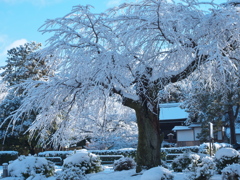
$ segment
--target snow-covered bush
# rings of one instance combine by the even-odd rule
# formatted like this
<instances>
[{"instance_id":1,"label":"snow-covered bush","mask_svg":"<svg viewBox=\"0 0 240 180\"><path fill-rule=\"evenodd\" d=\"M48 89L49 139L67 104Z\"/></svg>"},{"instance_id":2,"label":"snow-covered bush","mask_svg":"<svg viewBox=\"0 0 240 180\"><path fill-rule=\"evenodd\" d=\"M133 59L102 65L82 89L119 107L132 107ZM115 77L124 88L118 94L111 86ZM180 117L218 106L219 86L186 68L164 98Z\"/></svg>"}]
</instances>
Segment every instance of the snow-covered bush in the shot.
<instances>
[{"instance_id":1,"label":"snow-covered bush","mask_svg":"<svg viewBox=\"0 0 240 180\"><path fill-rule=\"evenodd\" d=\"M10 161L15 160L18 158L18 152L16 151L0 151L0 164L7 163Z\"/></svg>"},{"instance_id":2,"label":"snow-covered bush","mask_svg":"<svg viewBox=\"0 0 240 180\"><path fill-rule=\"evenodd\" d=\"M33 177L39 174L46 177L53 176L54 174L55 169L54 168L54 164L51 162L42 157L28 156L20 156L18 159L10 163L8 168L9 170L9 176L14 177L21 177L25 178L25 179L29 177Z\"/></svg>"},{"instance_id":3,"label":"snow-covered bush","mask_svg":"<svg viewBox=\"0 0 240 180\"><path fill-rule=\"evenodd\" d=\"M58 179L63 179L63 180L67 179L70 180L81 179L85 179L84 175L86 174L99 172L103 170L101 165L101 161L99 157L99 156L96 155L88 152L89 151L83 150L79 151L76 152L76 153L69 156L64 160L63 168L62 169L62 174L61 172L58 176Z\"/></svg>"},{"instance_id":4,"label":"snow-covered bush","mask_svg":"<svg viewBox=\"0 0 240 180\"><path fill-rule=\"evenodd\" d=\"M130 170L131 169L135 168L136 164L134 160L135 159L133 159L129 157L123 157L119 159L114 161L113 167L114 171Z\"/></svg>"},{"instance_id":5,"label":"snow-covered bush","mask_svg":"<svg viewBox=\"0 0 240 180\"><path fill-rule=\"evenodd\" d=\"M173 174L172 173L172 172L165 168L158 166L160 167L155 167L148 170L143 173L143 175L142 175L140 180L173 180L174 178Z\"/></svg>"},{"instance_id":6,"label":"snow-covered bush","mask_svg":"<svg viewBox=\"0 0 240 180\"><path fill-rule=\"evenodd\" d=\"M239 180L240 178L240 164L232 164L226 167L221 171L222 173L222 180Z\"/></svg>"},{"instance_id":7,"label":"snow-covered bush","mask_svg":"<svg viewBox=\"0 0 240 180\"><path fill-rule=\"evenodd\" d=\"M200 159L200 158L201 157L196 154L191 153L187 152L184 153L173 160L172 165L172 169L176 172L181 172L187 168L188 168L189 165L193 163L194 160L195 162L197 158L197 160Z\"/></svg>"},{"instance_id":8,"label":"snow-covered bush","mask_svg":"<svg viewBox=\"0 0 240 180\"><path fill-rule=\"evenodd\" d=\"M222 171L226 166L231 164L238 163L240 162L240 153L234 149L230 148L222 148L218 150L215 155L215 161L218 173L221 173L221 169Z\"/></svg>"},{"instance_id":9,"label":"snow-covered bush","mask_svg":"<svg viewBox=\"0 0 240 180\"><path fill-rule=\"evenodd\" d=\"M200 145L199 148L199 152L205 154L210 154L210 143L204 143ZM211 151L214 153L213 150L214 152L214 148L212 146Z\"/></svg>"},{"instance_id":10,"label":"snow-covered bush","mask_svg":"<svg viewBox=\"0 0 240 180\"><path fill-rule=\"evenodd\" d=\"M192 161L193 163L189 165L187 172L187 179L192 180L208 180L214 175L215 169L215 165L214 160L210 157L206 156L201 159L201 163L199 163L199 158L195 159Z\"/></svg>"},{"instance_id":11,"label":"snow-covered bush","mask_svg":"<svg viewBox=\"0 0 240 180\"><path fill-rule=\"evenodd\" d=\"M84 172L85 171L76 166L70 166L67 168L62 169L62 171L57 172L57 179L60 180L85 180L89 179L85 176Z\"/></svg>"}]
</instances>

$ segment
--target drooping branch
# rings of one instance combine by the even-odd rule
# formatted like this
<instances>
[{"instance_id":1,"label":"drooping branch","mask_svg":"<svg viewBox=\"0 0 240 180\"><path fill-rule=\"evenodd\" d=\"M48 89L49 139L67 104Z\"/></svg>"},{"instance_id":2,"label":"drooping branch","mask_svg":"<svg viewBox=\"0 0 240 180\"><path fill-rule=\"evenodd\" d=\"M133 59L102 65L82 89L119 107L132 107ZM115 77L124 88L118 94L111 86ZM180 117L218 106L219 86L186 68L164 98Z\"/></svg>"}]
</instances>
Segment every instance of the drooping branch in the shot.
<instances>
[{"instance_id":1,"label":"drooping branch","mask_svg":"<svg viewBox=\"0 0 240 180\"><path fill-rule=\"evenodd\" d=\"M135 109L139 107L139 103L138 101L133 99L129 97L124 96L123 92L121 90L117 90L117 89L113 87L112 89L112 93L120 95L122 98L122 103L124 106L137 110Z\"/></svg>"},{"instance_id":2,"label":"drooping branch","mask_svg":"<svg viewBox=\"0 0 240 180\"><path fill-rule=\"evenodd\" d=\"M158 84L159 82L163 83L163 87L170 83L175 83L185 79L193 72L202 64L207 61L207 57L209 57L206 55L204 55L200 57L198 56L196 56L194 60L180 72L177 74L167 77L161 77L153 82L155 83L153 84Z\"/></svg>"}]
</instances>

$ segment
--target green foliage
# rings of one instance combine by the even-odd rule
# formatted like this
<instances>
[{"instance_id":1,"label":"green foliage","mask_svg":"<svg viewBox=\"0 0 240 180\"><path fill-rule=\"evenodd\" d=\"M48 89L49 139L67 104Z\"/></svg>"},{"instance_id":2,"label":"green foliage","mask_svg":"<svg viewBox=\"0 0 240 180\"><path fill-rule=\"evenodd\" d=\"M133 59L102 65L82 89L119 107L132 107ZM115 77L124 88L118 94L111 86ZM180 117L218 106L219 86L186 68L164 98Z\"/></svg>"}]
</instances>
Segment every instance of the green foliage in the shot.
<instances>
[{"instance_id":1,"label":"green foliage","mask_svg":"<svg viewBox=\"0 0 240 180\"><path fill-rule=\"evenodd\" d=\"M10 49L7 54L8 56L6 62L7 64L1 68L3 71L0 75L2 78L3 76L3 81L8 83L11 86L15 85L19 85L21 83L25 80L29 78L36 80L43 76L47 74L47 69L42 58L41 60L36 52L36 51L40 49L42 43L38 43L32 42L30 43L25 43L25 44L15 48Z\"/></svg>"},{"instance_id":2,"label":"green foliage","mask_svg":"<svg viewBox=\"0 0 240 180\"><path fill-rule=\"evenodd\" d=\"M135 168L136 164L134 160L134 159L127 157L123 157L118 160L115 160L113 166L114 171L130 170L131 169Z\"/></svg>"}]
</instances>

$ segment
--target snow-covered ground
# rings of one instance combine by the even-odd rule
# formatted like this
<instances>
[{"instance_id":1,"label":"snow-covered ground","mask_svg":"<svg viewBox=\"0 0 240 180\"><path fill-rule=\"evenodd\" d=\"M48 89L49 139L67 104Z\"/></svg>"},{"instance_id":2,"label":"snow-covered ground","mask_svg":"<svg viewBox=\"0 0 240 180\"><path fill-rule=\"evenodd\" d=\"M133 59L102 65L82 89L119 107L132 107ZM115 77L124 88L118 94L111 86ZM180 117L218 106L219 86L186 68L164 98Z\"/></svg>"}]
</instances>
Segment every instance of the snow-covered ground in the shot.
<instances>
[{"instance_id":1,"label":"snow-covered ground","mask_svg":"<svg viewBox=\"0 0 240 180\"><path fill-rule=\"evenodd\" d=\"M141 175L136 175L135 170L121 171L114 172L112 167L110 166L105 165L105 170L101 172L94 174L88 174L89 180L141 180ZM184 173L173 173L174 175L174 180L186 180L185 177ZM209 180L219 180L221 179L221 175L215 175ZM2 178L5 180L16 180L16 178L10 177L6 178ZM55 167L56 171L60 171L61 170L61 166L57 166ZM48 178L45 180L56 180L56 178L52 177ZM0 166L0 174L2 174L2 166Z\"/></svg>"}]
</instances>

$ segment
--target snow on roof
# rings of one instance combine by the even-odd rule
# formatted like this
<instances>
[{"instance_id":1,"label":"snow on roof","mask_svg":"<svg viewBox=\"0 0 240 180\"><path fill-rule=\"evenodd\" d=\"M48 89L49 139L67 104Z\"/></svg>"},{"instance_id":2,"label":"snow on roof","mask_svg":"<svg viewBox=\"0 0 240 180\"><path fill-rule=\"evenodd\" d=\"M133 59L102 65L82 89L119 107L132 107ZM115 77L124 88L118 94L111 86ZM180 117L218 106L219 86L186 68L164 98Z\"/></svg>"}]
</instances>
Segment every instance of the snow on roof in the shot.
<instances>
[{"instance_id":1,"label":"snow on roof","mask_svg":"<svg viewBox=\"0 0 240 180\"><path fill-rule=\"evenodd\" d=\"M197 123L193 123L189 125L190 128L199 127L201 127L201 124Z\"/></svg>"},{"instance_id":2,"label":"snow on roof","mask_svg":"<svg viewBox=\"0 0 240 180\"><path fill-rule=\"evenodd\" d=\"M188 113L183 109L180 108L181 103L167 103L165 104L161 104L159 105L160 109L160 114L159 116L160 120L167 120L182 119L186 119L188 117Z\"/></svg>"},{"instance_id":3,"label":"snow on roof","mask_svg":"<svg viewBox=\"0 0 240 180\"><path fill-rule=\"evenodd\" d=\"M186 130L190 130L192 129L188 126L176 126L171 130L175 131Z\"/></svg>"}]
</instances>

